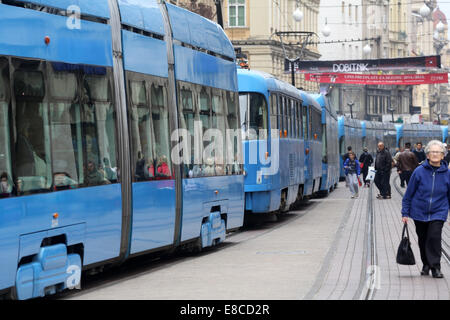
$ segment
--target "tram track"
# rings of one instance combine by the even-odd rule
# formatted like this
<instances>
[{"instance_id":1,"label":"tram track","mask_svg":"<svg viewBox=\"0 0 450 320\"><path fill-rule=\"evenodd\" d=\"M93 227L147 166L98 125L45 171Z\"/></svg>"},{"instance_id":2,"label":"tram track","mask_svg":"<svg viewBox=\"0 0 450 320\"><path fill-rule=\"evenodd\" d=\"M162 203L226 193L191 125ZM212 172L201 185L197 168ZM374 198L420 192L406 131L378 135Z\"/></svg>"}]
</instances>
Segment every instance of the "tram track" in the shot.
<instances>
[{"instance_id":1,"label":"tram track","mask_svg":"<svg viewBox=\"0 0 450 320\"><path fill-rule=\"evenodd\" d=\"M446 262L450 265L450 244L443 236L442 238L442 256ZM394 178L394 186L396 190L403 198L404 194L404 193L401 189L398 184L399 177L398 176ZM444 224L443 235L446 235L450 233L448 229L448 223L447 225L448 219L447 222Z\"/></svg>"},{"instance_id":2,"label":"tram track","mask_svg":"<svg viewBox=\"0 0 450 320\"><path fill-rule=\"evenodd\" d=\"M371 183L369 190L367 213L366 253L366 276L361 280L365 282L361 284L365 290L363 290L361 295L360 300L373 300L376 292L376 285L379 277L377 265L378 263L376 241L375 222L375 218L373 204L373 183Z\"/></svg>"},{"instance_id":3,"label":"tram track","mask_svg":"<svg viewBox=\"0 0 450 320\"><path fill-rule=\"evenodd\" d=\"M83 280L82 289L74 291L65 291L54 296L45 297L44 299L66 299L75 298L84 294L121 283L129 280L138 277L187 261L187 259L195 259L207 255L216 253L234 246L240 245L259 238L286 226L310 213L321 202L309 201L308 202L286 213L279 215L272 215L274 219L266 219L257 224L253 224L227 234L226 242L222 243L215 247L208 248L200 252L194 253L183 250L170 254L158 254L148 256L144 255L133 258L122 266L118 266L93 275L84 275Z\"/></svg>"}]
</instances>

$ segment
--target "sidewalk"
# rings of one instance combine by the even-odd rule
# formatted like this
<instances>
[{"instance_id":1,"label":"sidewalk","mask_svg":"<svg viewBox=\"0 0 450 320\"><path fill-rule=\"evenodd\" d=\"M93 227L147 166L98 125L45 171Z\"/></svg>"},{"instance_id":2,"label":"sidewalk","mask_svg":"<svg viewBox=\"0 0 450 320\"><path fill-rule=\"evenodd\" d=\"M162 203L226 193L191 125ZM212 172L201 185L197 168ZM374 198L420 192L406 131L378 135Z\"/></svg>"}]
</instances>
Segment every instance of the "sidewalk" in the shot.
<instances>
[{"instance_id":1,"label":"sidewalk","mask_svg":"<svg viewBox=\"0 0 450 320\"><path fill-rule=\"evenodd\" d=\"M392 199L386 200L376 200L377 189L373 185L372 192L373 205L375 220L375 233L377 256L377 271L379 276L375 291L374 300L420 300L424 299L443 300L450 300L450 267L443 257L441 263L441 270L446 278L442 279L435 279L430 276L421 276L420 271L422 267L415 228L412 221L409 226L412 245L417 264L413 266L405 266L396 264L396 252L400 242L402 229L401 214L401 201L402 197L393 185L398 182L393 173L392 186ZM330 250L315 285L305 299L361 299L361 293L365 290L366 268L366 229L369 189L363 187L360 191L360 197L354 201L353 207L337 235L334 245ZM443 237L446 242L450 242L450 228L448 222L444 226Z\"/></svg>"}]
</instances>

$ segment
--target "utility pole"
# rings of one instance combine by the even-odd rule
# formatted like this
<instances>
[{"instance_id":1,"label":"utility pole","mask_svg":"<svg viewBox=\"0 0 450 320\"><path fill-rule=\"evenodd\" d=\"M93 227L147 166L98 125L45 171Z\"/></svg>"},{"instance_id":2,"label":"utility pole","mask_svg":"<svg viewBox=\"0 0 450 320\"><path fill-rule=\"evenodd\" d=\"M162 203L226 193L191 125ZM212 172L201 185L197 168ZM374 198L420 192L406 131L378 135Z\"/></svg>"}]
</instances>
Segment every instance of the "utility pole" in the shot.
<instances>
[{"instance_id":1,"label":"utility pole","mask_svg":"<svg viewBox=\"0 0 450 320\"><path fill-rule=\"evenodd\" d=\"M224 28L223 17L222 11L222 7L221 0L215 0L216 9L217 17L218 24L223 28Z\"/></svg>"}]
</instances>

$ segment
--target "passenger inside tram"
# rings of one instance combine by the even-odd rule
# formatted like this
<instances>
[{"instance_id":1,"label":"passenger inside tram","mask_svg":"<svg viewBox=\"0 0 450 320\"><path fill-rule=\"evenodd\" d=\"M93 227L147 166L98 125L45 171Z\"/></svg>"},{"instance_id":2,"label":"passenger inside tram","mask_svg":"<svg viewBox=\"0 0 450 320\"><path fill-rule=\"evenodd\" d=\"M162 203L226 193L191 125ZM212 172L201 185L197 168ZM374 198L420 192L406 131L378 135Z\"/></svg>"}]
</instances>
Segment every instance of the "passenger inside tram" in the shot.
<instances>
[{"instance_id":1,"label":"passenger inside tram","mask_svg":"<svg viewBox=\"0 0 450 320\"><path fill-rule=\"evenodd\" d=\"M166 156L164 155L162 156L161 156L158 162L157 169L158 176L169 177L171 176L170 169L168 165L168 161Z\"/></svg>"},{"instance_id":2,"label":"passenger inside tram","mask_svg":"<svg viewBox=\"0 0 450 320\"><path fill-rule=\"evenodd\" d=\"M3 172L0 176L0 198L4 198L11 197L13 194L13 188L10 184L8 176L9 175L5 172Z\"/></svg>"},{"instance_id":3,"label":"passenger inside tram","mask_svg":"<svg viewBox=\"0 0 450 320\"><path fill-rule=\"evenodd\" d=\"M89 160L87 165L87 169L85 177L85 184L86 186L90 186L101 185L110 184L111 182L105 178L105 176L103 172L97 168L93 160Z\"/></svg>"}]
</instances>

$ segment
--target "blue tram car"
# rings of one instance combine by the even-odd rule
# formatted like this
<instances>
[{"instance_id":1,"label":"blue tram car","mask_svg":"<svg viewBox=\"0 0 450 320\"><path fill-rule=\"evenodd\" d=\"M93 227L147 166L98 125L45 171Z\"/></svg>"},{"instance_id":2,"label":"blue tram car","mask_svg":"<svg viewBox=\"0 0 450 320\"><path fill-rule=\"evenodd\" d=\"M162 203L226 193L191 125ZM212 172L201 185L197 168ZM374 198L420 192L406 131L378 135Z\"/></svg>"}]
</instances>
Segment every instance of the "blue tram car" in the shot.
<instances>
[{"instance_id":1,"label":"blue tram car","mask_svg":"<svg viewBox=\"0 0 450 320\"><path fill-rule=\"evenodd\" d=\"M338 143L338 124L336 111L330 103L330 101L324 94L316 94L311 96L318 102L322 109L322 116L321 120L322 128L322 174L320 186L320 191L326 194L331 191L336 187L339 180L339 173L340 167Z\"/></svg>"},{"instance_id":2,"label":"blue tram car","mask_svg":"<svg viewBox=\"0 0 450 320\"><path fill-rule=\"evenodd\" d=\"M243 142L245 181L245 211L251 213L285 212L296 200L305 181L305 153L304 130L308 133L307 116L307 111L302 109L302 99L299 91L294 87L263 72L238 69L238 80L240 96L240 106L241 124L244 137Z\"/></svg>"},{"instance_id":3,"label":"blue tram car","mask_svg":"<svg viewBox=\"0 0 450 320\"><path fill-rule=\"evenodd\" d=\"M244 206L244 181L240 151L242 143L239 133L205 157L191 161L191 152L206 152L208 145L196 142L211 128L225 136L225 129L240 133L238 86L233 46L218 25L195 14L167 3L154 0L78 0L75 6L66 7L67 2L54 0L26 1L17 0L0 2L0 22L3 36L0 40L0 171L9 184L0 194L0 256L2 263L0 278L0 294L11 294L18 299L28 299L79 286L82 270L120 263L132 256L183 246L207 247L223 241L226 231L242 227ZM232 159L221 159L225 153Z\"/></svg>"},{"instance_id":4,"label":"blue tram car","mask_svg":"<svg viewBox=\"0 0 450 320\"><path fill-rule=\"evenodd\" d=\"M438 140L446 143L448 134L448 127L444 126L440 126L427 124L400 124L396 125L397 129L397 146L402 148L406 142L410 142L412 146L418 142L422 142L424 148L428 142L432 140Z\"/></svg>"},{"instance_id":5,"label":"blue tram car","mask_svg":"<svg viewBox=\"0 0 450 320\"><path fill-rule=\"evenodd\" d=\"M303 135L305 143L305 183L303 187L303 196L311 196L320 190L320 183L322 176L322 137L323 133L322 118L322 109L318 102L308 93L301 91L302 103L303 128L304 132Z\"/></svg>"}]
</instances>

